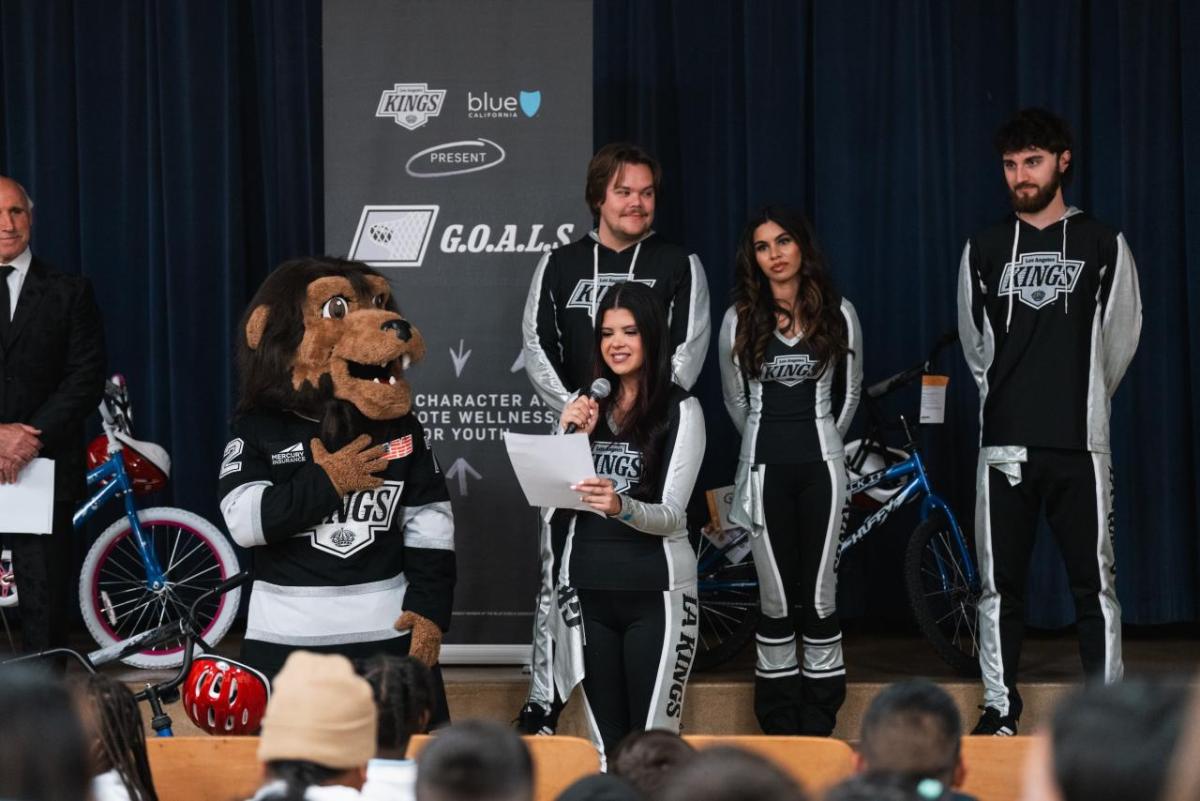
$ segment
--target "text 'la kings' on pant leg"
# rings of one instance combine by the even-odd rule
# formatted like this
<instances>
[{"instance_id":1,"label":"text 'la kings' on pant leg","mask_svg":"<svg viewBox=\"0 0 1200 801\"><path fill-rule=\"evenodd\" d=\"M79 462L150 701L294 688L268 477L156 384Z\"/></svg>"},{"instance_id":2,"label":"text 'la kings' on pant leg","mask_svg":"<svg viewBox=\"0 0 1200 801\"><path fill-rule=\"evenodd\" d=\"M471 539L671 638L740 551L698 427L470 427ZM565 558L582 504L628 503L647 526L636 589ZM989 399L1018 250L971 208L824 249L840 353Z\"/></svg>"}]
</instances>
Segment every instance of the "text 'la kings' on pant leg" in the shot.
<instances>
[{"instance_id":1,"label":"text 'la kings' on pant leg","mask_svg":"<svg viewBox=\"0 0 1200 801\"><path fill-rule=\"evenodd\" d=\"M755 713L764 734L797 734L800 728L801 679L797 653L796 629L792 614L792 597L799 574L798 518L795 496L795 465L758 465L755 469L760 471L765 525L760 535L750 539L759 585L761 614L756 633Z\"/></svg>"},{"instance_id":2,"label":"text 'la kings' on pant leg","mask_svg":"<svg viewBox=\"0 0 1200 801\"><path fill-rule=\"evenodd\" d=\"M663 729L678 732L681 724L685 692L695 654L698 634L698 598L694 587L670 591L636 592L625 593L629 607L624 639L625 670L629 695L629 719L634 728Z\"/></svg>"},{"instance_id":3,"label":"text 'la kings' on pant leg","mask_svg":"<svg viewBox=\"0 0 1200 801\"><path fill-rule=\"evenodd\" d=\"M584 662L583 697L590 738L601 752L610 754L630 727L623 646L623 628L618 601L623 591L579 589L579 598L584 629Z\"/></svg>"},{"instance_id":4,"label":"text 'la kings' on pant leg","mask_svg":"<svg viewBox=\"0 0 1200 801\"><path fill-rule=\"evenodd\" d=\"M978 468L976 512L976 550L981 572L982 591L978 609L978 622L980 638L980 662L983 676L985 705L997 710L1003 715L1020 716L1021 702L1016 686L1024 627L1024 617L1028 569L1034 543L1040 500L1035 484L1035 472L1029 463L1020 464L1021 478L1015 486L1010 482L1010 475L997 466L987 464L981 452Z\"/></svg>"},{"instance_id":5,"label":"text 'la kings' on pant leg","mask_svg":"<svg viewBox=\"0 0 1200 801\"><path fill-rule=\"evenodd\" d=\"M1081 660L1088 680L1117 681L1123 676L1121 633L1121 609L1116 595L1115 578L1113 498L1114 488L1110 454L1079 451L1042 451L1038 454L1047 461L1044 479L1048 522L1062 552L1075 605Z\"/></svg>"},{"instance_id":6,"label":"text 'la kings' on pant leg","mask_svg":"<svg viewBox=\"0 0 1200 801\"><path fill-rule=\"evenodd\" d=\"M836 608L836 576L834 558L842 527L842 512L846 497L846 477L843 460L837 459L802 465L797 503L801 512L799 519L800 580L795 596L801 605L800 620L802 650L800 726L798 734L828 737L833 732L837 713L846 697L846 673L843 659L841 630Z\"/></svg>"}]
</instances>

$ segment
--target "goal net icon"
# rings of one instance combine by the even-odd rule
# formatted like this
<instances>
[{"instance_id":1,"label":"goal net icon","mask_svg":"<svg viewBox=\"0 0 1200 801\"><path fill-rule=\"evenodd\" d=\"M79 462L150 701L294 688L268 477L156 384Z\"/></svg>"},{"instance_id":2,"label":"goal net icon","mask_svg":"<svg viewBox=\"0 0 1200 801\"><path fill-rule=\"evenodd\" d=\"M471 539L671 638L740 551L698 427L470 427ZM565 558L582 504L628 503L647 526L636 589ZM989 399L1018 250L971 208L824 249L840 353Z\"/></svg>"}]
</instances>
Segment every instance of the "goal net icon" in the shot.
<instances>
[{"instance_id":1,"label":"goal net icon","mask_svg":"<svg viewBox=\"0 0 1200 801\"><path fill-rule=\"evenodd\" d=\"M367 206L363 209L350 251L349 258L365 262L373 266L414 267L422 264L434 227L439 208L438 205Z\"/></svg>"}]
</instances>

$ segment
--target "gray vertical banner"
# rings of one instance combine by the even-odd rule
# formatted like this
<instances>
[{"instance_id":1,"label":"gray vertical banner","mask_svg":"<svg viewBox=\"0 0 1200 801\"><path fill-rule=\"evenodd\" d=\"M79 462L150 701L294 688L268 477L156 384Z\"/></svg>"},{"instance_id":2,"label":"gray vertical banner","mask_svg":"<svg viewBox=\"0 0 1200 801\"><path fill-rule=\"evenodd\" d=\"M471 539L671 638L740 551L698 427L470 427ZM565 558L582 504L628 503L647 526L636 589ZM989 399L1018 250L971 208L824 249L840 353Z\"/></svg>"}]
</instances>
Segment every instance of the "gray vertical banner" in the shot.
<instances>
[{"instance_id":1,"label":"gray vertical banner","mask_svg":"<svg viewBox=\"0 0 1200 801\"><path fill-rule=\"evenodd\" d=\"M323 11L326 250L373 264L389 278L402 311L422 332L429 348L425 361L409 370L416 408L448 481L455 514L459 573L447 661L506 661L527 658L529 641L537 576L537 515L524 500L504 450L503 431L544 433L557 416L534 395L521 361L521 313L534 268L543 252L585 234L591 222L582 198L585 168L592 151L592 2L585 0L326 0Z\"/></svg>"}]
</instances>

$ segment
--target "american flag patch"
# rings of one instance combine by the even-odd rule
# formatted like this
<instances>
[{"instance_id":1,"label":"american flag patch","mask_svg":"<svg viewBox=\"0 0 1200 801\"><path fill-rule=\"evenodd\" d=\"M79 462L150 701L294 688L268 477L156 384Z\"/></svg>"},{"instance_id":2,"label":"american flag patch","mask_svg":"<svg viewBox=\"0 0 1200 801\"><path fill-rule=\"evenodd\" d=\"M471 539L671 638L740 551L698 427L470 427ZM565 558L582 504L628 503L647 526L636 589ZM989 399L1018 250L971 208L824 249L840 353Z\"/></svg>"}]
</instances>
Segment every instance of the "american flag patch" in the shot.
<instances>
[{"instance_id":1,"label":"american flag patch","mask_svg":"<svg viewBox=\"0 0 1200 801\"><path fill-rule=\"evenodd\" d=\"M409 456L413 451L413 443L411 434L404 437L392 440L387 443L385 452L383 458L387 460L393 460L403 458Z\"/></svg>"}]
</instances>

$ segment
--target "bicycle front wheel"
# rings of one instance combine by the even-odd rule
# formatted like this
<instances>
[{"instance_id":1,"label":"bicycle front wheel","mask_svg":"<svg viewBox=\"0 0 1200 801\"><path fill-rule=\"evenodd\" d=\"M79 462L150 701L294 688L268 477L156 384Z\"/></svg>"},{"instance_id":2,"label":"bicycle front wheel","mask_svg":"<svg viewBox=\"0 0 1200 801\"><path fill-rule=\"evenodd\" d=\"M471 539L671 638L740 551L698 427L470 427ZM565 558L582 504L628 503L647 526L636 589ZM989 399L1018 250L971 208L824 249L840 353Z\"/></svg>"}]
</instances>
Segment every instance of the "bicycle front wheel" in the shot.
<instances>
[{"instance_id":1,"label":"bicycle front wheel","mask_svg":"<svg viewBox=\"0 0 1200 801\"><path fill-rule=\"evenodd\" d=\"M910 604L919 628L939 656L959 674L970 677L979 676L977 611L980 589L970 581L966 561L974 558L968 545L965 555L950 525L943 514L935 513L917 527L907 545L904 576Z\"/></svg>"},{"instance_id":2,"label":"bicycle front wheel","mask_svg":"<svg viewBox=\"0 0 1200 801\"><path fill-rule=\"evenodd\" d=\"M194 601L202 594L238 572L239 567L233 546L218 528L196 514L178 508L158 507L139 511L137 519L166 576L166 584L160 591L148 588L146 572L129 519L123 516L104 531L89 550L82 569L79 587L81 611L89 632L101 647L109 646L152 628L182 618ZM206 600L196 609L196 623L206 642L214 647L232 625L240 599L240 588ZM185 642L178 640L150 647L123 660L128 665L145 668L175 667L182 664Z\"/></svg>"},{"instance_id":3,"label":"bicycle front wheel","mask_svg":"<svg viewBox=\"0 0 1200 801\"><path fill-rule=\"evenodd\" d=\"M760 615L757 577L752 556L746 555L743 561L733 563L705 537L701 536L698 557L699 640L693 668L698 672L714 668L736 657L754 636Z\"/></svg>"}]
</instances>

